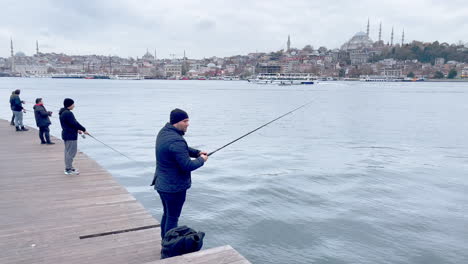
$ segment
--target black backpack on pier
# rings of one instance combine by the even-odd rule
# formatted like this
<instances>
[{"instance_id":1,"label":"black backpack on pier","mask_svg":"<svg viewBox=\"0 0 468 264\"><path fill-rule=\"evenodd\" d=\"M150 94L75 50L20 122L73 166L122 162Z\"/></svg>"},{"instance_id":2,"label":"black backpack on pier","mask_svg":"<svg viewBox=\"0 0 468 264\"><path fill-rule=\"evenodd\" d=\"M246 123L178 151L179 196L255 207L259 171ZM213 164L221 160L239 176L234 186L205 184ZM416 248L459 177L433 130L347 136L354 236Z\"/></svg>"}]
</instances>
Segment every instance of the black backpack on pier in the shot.
<instances>
[{"instance_id":1,"label":"black backpack on pier","mask_svg":"<svg viewBox=\"0 0 468 264\"><path fill-rule=\"evenodd\" d=\"M168 231L165 236L162 242L161 259L177 256L189 253L198 251L202 248L203 244L204 232L198 232L186 226L179 226Z\"/></svg>"}]
</instances>

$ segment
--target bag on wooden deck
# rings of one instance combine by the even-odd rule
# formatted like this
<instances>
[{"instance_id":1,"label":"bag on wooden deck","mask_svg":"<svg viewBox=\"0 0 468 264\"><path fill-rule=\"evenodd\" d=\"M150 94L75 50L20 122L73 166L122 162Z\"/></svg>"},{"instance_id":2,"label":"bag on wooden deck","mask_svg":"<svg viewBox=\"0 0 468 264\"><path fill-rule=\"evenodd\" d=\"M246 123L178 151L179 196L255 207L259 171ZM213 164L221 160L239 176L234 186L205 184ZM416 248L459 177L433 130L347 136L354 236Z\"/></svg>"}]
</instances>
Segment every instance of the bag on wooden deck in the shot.
<instances>
[{"instance_id":1,"label":"bag on wooden deck","mask_svg":"<svg viewBox=\"0 0 468 264\"><path fill-rule=\"evenodd\" d=\"M177 256L189 253L198 251L202 248L203 244L204 232L198 232L193 229L186 226L179 226L168 231L165 236L162 242L161 259Z\"/></svg>"}]
</instances>

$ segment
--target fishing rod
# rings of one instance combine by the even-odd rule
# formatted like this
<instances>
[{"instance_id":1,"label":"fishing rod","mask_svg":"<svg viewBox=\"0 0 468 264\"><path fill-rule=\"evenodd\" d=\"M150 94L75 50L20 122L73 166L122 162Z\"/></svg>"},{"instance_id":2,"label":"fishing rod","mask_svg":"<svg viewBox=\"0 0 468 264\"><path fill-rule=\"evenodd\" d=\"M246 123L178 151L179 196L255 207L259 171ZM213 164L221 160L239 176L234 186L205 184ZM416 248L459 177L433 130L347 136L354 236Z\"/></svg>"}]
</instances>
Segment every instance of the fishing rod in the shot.
<instances>
[{"instance_id":1,"label":"fishing rod","mask_svg":"<svg viewBox=\"0 0 468 264\"><path fill-rule=\"evenodd\" d=\"M294 109L278 117L259 127L253 130L234 140L215 150L207 154L209 156L226 147L243 138L266 126L284 117L285 116L294 112L312 103L312 101L309 102Z\"/></svg>"},{"instance_id":2,"label":"fishing rod","mask_svg":"<svg viewBox=\"0 0 468 264\"><path fill-rule=\"evenodd\" d=\"M98 139L92 135L90 134L86 134L92 138L105 146L110 149L121 155L134 162L138 162L137 161L131 158L119 151L103 142ZM86 135L82 134L82 138L85 138L85 136Z\"/></svg>"}]
</instances>

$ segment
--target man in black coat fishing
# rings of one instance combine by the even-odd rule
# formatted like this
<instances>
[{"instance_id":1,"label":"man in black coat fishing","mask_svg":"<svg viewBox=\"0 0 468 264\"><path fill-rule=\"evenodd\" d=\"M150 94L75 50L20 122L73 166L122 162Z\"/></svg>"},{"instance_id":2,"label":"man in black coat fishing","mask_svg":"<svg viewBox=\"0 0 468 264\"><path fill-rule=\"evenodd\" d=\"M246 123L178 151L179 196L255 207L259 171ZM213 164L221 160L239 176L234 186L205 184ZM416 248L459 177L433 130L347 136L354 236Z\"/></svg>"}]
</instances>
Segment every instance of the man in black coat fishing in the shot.
<instances>
[{"instance_id":1,"label":"man in black coat fishing","mask_svg":"<svg viewBox=\"0 0 468 264\"><path fill-rule=\"evenodd\" d=\"M78 175L79 171L72 166L73 160L77 152L77 144L78 134L85 134L89 135L85 128L75 119L74 115L71 111L75 107L73 99L67 98L64 101L64 108L60 109L59 113L62 130L62 139L64 140L65 150L65 169L64 173L67 175Z\"/></svg>"},{"instance_id":2,"label":"man in black coat fishing","mask_svg":"<svg viewBox=\"0 0 468 264\"><path fill-rule=\"evenodd\" d=\"M36 102L35 106L33 107L35 116L36 124L38 126L39 130L39 137L41 141L41 144L47 144L49 145L54 144L56 143L52 142L51 143L49 131L50 132L49 126L51 125L51 122L49 118L52 114L52 112L46 110L46 109L43 103L42 98L37 98L35 102Z\"/></svg>"},{"instance_id":3,"label":"man in black coat fishing","mask_svg":"<svg viewBox=\"0 0 468 264\"><path fill-rule=\"evenodd\" d=\"M155 149L156 159L156 169L152 184L159 195L161 199L163 207L163 214L161 222L161 236L163 239L168 230L178 226L178 222L186 196L186 192L191 186L191 172L204 165L208 158L207 153L196 149L190 148L183 137L189 125L189 119L188 115L185 111L175 108L170 114L170 122L165 125L159 132L156 139L156 145Z\"/></svg>"},{"instance_id":4,"label":"man in black coat fishing","mask_svg":"<svg viewBox=\"0 0 468 264\"><path fill-rule=\"evenodd\" d=\"M12 116L10 124L11 126L15 126L15 122L14 121L15 117L13 109L12 100L13 99L15 95L15 91L12 91L12 93L10 97L10 105L12 112Z\"/></svg>"},{"instance_id":5,"label":"man in black coat fishing","mask_svg":"<svg viewBox=\"0 0 468 264\"><path fill-rule=\"evenodd\" d=\"M14 91L14 95L10 97L10 103L15 119L14 117L14 122L16 129L16 131L27 131L30 129L25 128L23 124L23 113L27 113L26 112L22 105L25 102L21 100L19 96L20 94L20 90L18 89Z\"/></svg>"}]
</instances>

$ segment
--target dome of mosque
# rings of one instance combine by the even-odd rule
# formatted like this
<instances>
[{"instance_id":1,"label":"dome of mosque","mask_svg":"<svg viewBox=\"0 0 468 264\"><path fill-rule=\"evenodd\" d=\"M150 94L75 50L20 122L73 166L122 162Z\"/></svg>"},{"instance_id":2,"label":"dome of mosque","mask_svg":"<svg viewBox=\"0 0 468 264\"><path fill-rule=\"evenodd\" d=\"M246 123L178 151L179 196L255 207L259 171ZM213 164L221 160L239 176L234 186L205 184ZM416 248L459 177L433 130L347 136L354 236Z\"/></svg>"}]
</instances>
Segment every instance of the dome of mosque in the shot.
<instances>
[{"instance_id":1,"label":"dome of mosque","mask_svg":"<svg viewBox=\"0 0 468 264\"><path fill-rule=\"evenodd\" d=\"M25 57L26 56L24 52L20 51L19 51L15 53L15 56L18 57Z\"/></svg>"},{"instance_id":2,"label":"dome of mosque","mask_svg":"<svg viewBox=\"0 0 468 264\"><path fill-rule=\"evenodd\" d=\"M148 51L143 55L142 59L147 60L154 60L155 57L150 53Z\"/></svg>"},{"instance_id":3,"label":"dome of mosque","mask_svg":"<svg viewBox=\"0 0 468 264\"><path fill-rule=\"evenodd\" d=\"M359 49L368 48L372 47L373 42L366 33L362 32L358 32L347 42L341 46L342 51L343 50L348 50Z\"/></svg>"}]
</instances>

